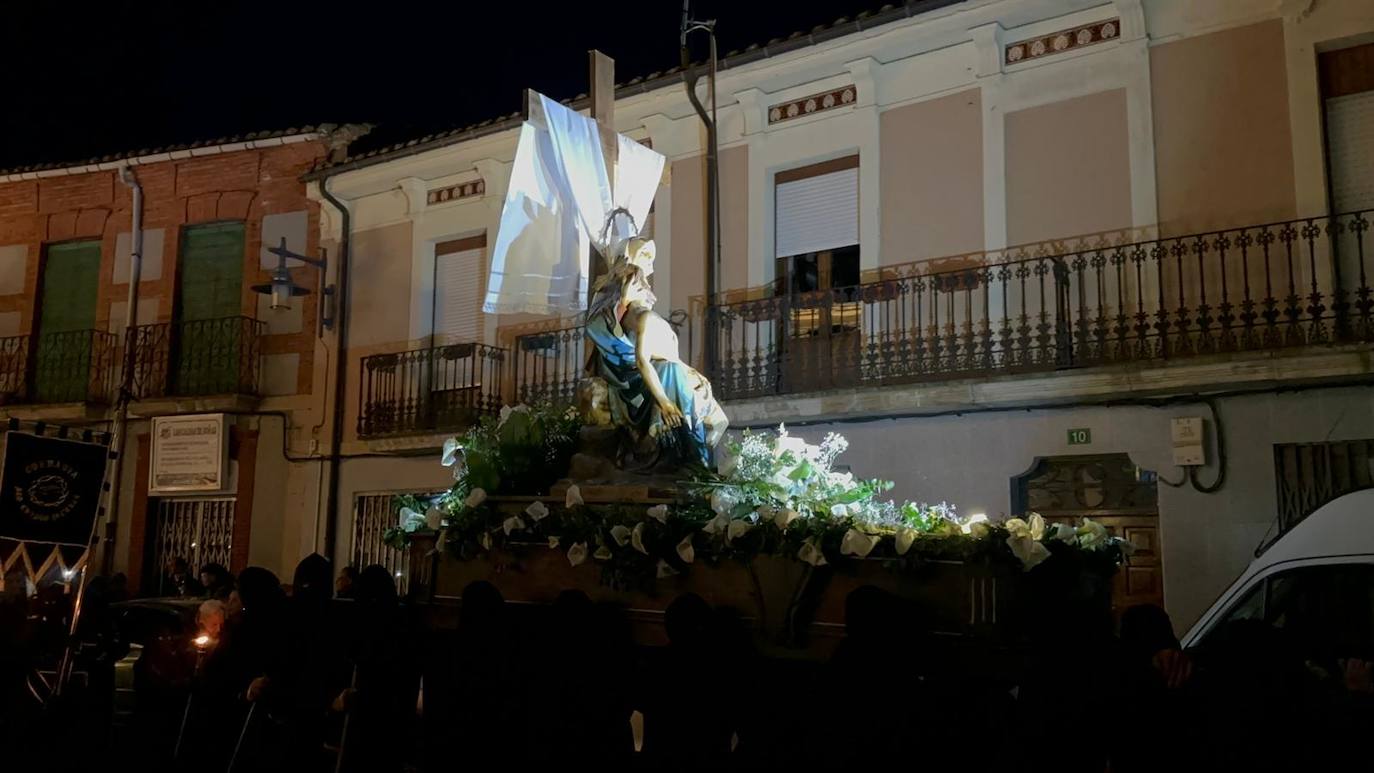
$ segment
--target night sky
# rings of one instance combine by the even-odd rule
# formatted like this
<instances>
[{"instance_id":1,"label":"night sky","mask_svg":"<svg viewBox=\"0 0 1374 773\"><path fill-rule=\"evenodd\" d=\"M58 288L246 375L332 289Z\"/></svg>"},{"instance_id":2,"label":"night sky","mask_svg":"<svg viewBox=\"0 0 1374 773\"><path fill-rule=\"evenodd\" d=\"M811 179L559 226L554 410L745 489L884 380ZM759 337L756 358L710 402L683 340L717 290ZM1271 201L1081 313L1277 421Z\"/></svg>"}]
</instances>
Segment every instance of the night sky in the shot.
<instances>
[{"instance_id":1,"label":"night sky","mask_svg":"<svg viewBox=\"0 0 1374 773\"><path fill-rule=\"evenodd\" d=\"M472 123L519 109L521 89L528 86L562 99L586 91L586 49L599 48L616 59L618 82L677 65L681 0L607 0L573 3L510 2L485 4L485 14L475 12L476 2L449 2L419 11L420 3L300 3L163 2L76 4L19 0L4 9L4 45L0 47L0 168L43 162L80 161L94 156L265 130L322 123L369 122L379 126L366 144L375 145ZM694 17L717 19L720 54L879 7L882 0L835 0L816 2L695 0ZM705 58L705 35L695 42L696 59Z\"/></svg>"}]
</instances>

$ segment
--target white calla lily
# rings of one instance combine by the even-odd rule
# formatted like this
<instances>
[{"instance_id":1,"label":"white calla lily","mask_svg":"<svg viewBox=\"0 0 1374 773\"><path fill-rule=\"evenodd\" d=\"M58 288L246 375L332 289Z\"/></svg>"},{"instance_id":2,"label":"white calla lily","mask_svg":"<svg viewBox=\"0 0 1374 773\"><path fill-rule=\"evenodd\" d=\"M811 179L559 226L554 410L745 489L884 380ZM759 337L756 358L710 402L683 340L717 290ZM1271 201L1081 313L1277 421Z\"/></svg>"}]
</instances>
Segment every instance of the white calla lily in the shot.
<instances>
[{"instance_id":1,"label":"white calla lily","mask_svg":"<svg viewBox=\"0 0 1374 773\"><path fill-rule=\"evenodd\" d=\"M474 508L479 506L485 502L487 498L487 494L483 488L473 488L463 502L466 508Z\"/></svg>"},{"instance_id":2,"label":"white calla lily","mask_svg":"<svg viewBox=\"0 0 1374 773\"><path fill-rule=\"evenodd\" d=\"M1109 534L1105 526L1085 517L1082 524L1076 530L1080 546L1085 549L1096 550L1105 546L1109 540Z\"/></svg>"},{"instance_id":3,"label":"white calla lily","mask_svg":"<svg viewBox=\"0 0 1374 773\"><path fill-rule=\"evenodd\" d=\"M679 542L676 548L676 553L683 562L690 564L694 562L695 553L692 538L690 535Z\"/></svg>"},{"instance_id":4,"label":"white calla lily","mask_svg":"<svg viewBox=\"0 0 1374 773\"><path fill-rule=\"evenodd\" d=\"M787 529L792 522L801 516L796 510L789 508L781 508L776 510L774 517L774 523L780 529Z\"/></svg>"},{"instance_id":5,"label":"white calla lily","mask_svg":"<svg viewBox=\"0 0 1374 773\"><path fill-rule=\"evenodd\" d=\"M971 534L974 526L977 524L986 524L988 519L985 514L980 513L971 515L962 525L961 530L966 534Z\"/></svg>"},{"instance_id":6,"label":"white calla lily","mask_svg":"<svg viewBox=\"0 0 1374 773\"><path fill-rule=\"evenodd\" d=\"M490 533L485 531L479 536L478 541L479 545L485 550L490 551L492 548L492 541Z\"/></svg>"},{"instance_id":7,"label":"white calla lily","mask_svg":"<svg viewBox=\"0 0 1374 773\"><path fill-rule=\"evenodd\" d=\"M623 524L617 524L610 529L610 534L619 547L623 547L629 542L631 535L631 529Z\"/></svg>"},{"instance_id":8,"label":"white calla lily","mask_svg":"<svg viewBox=\"0 0 1374 773\"><path fill-rule=\"evenodd\" d=\"M648 551L643 542L643 535L645 524L642 521L635 526L631 532L630 541L633 548L643 554L648 555Z\"/></svg>"},{"instance_id":9,"label":"white calla lily","mask_svg":"<svg viewBox=\"0 0 1374 773\"><path fill-rule=\"evenodd\" d=\"M534 501L524 511L536 523L549 515L549 508L541 501Z\"/></svg>"},{"instance_id":10,"label":"white calla lily","mask_svg":"<svg viewBox=\"0 0 1374 773\"><path fill-rule=\"evenodd\" d=\"M579 487L575 484L568 486L565 496L565 507L570 508L576 506L583 505L584 503Z\"/></svg>"},{"instance_id":11,"label":"white calla lily","mask_svg":"<svg viewBox=\"0 0 1374 773\"><path fill-rule=\"evenodd\" d=\"M973 539L982 539L987 537L990 532L989 524L980 522L978 523L971 524L968 533Z\"/></svg>"},{"instance_id":12,"label":"white calla lily","mask_svg":"<svg viewBox=\"0 0 1374 773\"><path fill-rule=\"evenodd\" d=\"M431 531L438 531L442 526L445 514L443 510L436 505L428 508L424 516L425 528Z\"/></svg>"},{"instance_id":13,"label":"white calla lily","mask_svg":"<svg viewBox=\"0 0 1374 773\"><path fill-rule=\"evenodd\" d=\"M853 555L861 558L867 556L878 543L880 536L865 533L851 527L842 538L840 550L843 555Z\"/></svg>"},{"instance_id":14,"label":"white calla lily","mask_svg":"<svg viewBox=\"0 0 1374 773\"><path fill-rule=\"evenodd\" d=\"M742 536L750 531L754 526L747 521L742 519L730 521L726 531L726 540L729 542Z\"/></svg>"},{"instance_id":15,"label":"white calla lily","mask_svg":"<svg viewBox=\"0 0 1374 773\"><path fill-rule=\"evenodd\" d=\"M895 550L898 555L905 555L909 550L916 538L918 533L914 528L905 527L897 529L894 538L894 546Z\"/></svg>"},{"instance_id":16,"label":"white calla lily","mask_svg":"<svg viewBox=\"0 0 1374 773\"><path fill-rule=\"evenodd\" d=\"M1051 556L1050 552L1041 542L1032 538L1027 534L1023 536L1010 535L1007 539L1007 544L1014 554L1022 564L1024 570L1028 571Z\"/></svg>"},{"instance_id":17,"label":"white calla lily","mask_svg":"<svg viewBox=\"0 0 1374 773\"><path fill-rule=\"evenodd\" d=\"M708 534L724 533L728 527L730 522L728 515L723 514L719 514L705 524L701 530Z\"/></svg>"},{"instance_id":18,"label":"white calla lily","mask_svg":"<svg viewBox=\"0 0 1374 773\"><path fill-rule=\"evenodd\" d=\"M1046 528L1046 523L1043 517L1039 513L1031 512L1027 521L1029 533L1031 538L1038 541L1043 540Z\"/></svg>"},{"instance_id":19,"label":"white calla lily","mask_svg":"<svg viewBox=\"0 0 1374 773\"><path fill-rule=\"evenodd\" d=\"M823 566L827 564L827 560L824 556L823 552L814 539L811 539L804 542L799 550L797 555L798 559L815 567Z\"/></svg>"},{"instance_id":20,"label":"white calla lily","mask_svg":"<svg viewBox=\"0 0 1374 773\"><path fill-rule=\"evenodd\" d=\"M677 575L679 572L664 560L660 559L657 563L656 568L656 578L661 579Z\"/></svg>"},{"instance_id":21,"label":"white calla lily","mask_svg":"<svg viewBox=\"0 0 1374 773\"><path fill-rule=\"evenodd\" d=\"M1077 543L1077 534L1075 528L1069 524L1059 523L1050 525L1048 533L1048 539L1063 542L1072 546Z\"/></svg>"},{"instance_id":22,"label":"white calla lily","mask_svg":"<svg viewBox=\"0 0 1374 773\"><path fill-rule=\"evenodd\" d=\"M592 557L597 560L602 561L610 560L613 556L613 554L609 547L604 544L600 544Z\"/></svg>"},{"instance_id":23,"label":"white calla lily","mask_svg":"<svg viewBox=\"0 0 1374 773\"><path fill-rule=\"evenodd\" d=\"M441 464L446 467L450 467L457 463L463 449L460 440L453 436L445 441L441 458Z\"/></svg>"},{"instance_id":24,"label":"white calla lily","mask_svg":"<svg viewBox=\"0 0 1374 773\"><path fill-rule=\"evenodd\" d=\"M585 542L577 542L572 544L567 552L567 557L571 566L576 567L585 561L587 557L587 546Z\"/></svg>"},{"instance_id":25,"label":"white calla lily","mask_svg":"<svg viewBox=\"0 0 1374 773\"><path fill-rule=\"evenodd\" d=\"M647 509L646 514L650 517L666 525L669 512L667 504L659 504Z\"/></svg>"},{"instance_id":26,"label":"white calla lily","mask_svg":"<svg viewBox=\"0 0 1374 773\"><path fill-rule=\"evenodd\" d=\"M507 537L514 531L526 529L526 525L522 519L518 516L512 516L505 519L502 524L503 530Z\"/></svg>"},{"instance_id":27,"label":"white calla lily","mask_svg":"<svg viewBox=\"0 0 1374 773\"><path fill-rule=\"evenodd\" d=\"M556 535L548 536L548 547L551 549L555 549L559 548L560 544L560 537Z\"/></svg>"}]
</instances>

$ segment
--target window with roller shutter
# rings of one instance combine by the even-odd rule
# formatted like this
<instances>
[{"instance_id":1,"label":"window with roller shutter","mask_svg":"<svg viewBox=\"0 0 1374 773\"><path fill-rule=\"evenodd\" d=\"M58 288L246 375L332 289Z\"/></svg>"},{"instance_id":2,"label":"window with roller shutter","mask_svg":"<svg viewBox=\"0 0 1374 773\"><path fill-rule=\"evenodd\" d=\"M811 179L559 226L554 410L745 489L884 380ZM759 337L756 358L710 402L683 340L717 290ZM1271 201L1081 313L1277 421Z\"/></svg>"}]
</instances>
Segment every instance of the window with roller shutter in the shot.
<instances>
[{"instance_id":1,"label":"window with roller shutter","mask_svg":"<svg viewBox=\"0 0 1374 773\"><path fill-rule=\"evenodd\" d=\"M1342 213L1374 209L1374 43L1319 54L1319 63L1323 95L1327 158L1332 212Z\"/></svg>"},{"instance_id":2,"label":"window with roller shutter","mask_svg":"<svg viewBox=\"0 0 1374 773\"><path fill-rule=\"evenodd\" d=\"M853 155L775 174L775 294L788 297L788 319L785 331L779 331L779 346L783 359L783 378L796 388L816 389L843 386L857 369L851 367L859 344L860 305L857 298L860 270L858 192L859 156Z\"/></svg>"},{"instance_id":3,"label":"window with roller shutter","mask_svg":"<svg viewBox=\"0 0 1374 773\"><path fill-rule=\"evenodd\" d=\"M482 316L481 312L486 241L484 235L436 244L434 299L434 330L437 343L480 342L482 331Z\"/></svg>"}]
</instances>

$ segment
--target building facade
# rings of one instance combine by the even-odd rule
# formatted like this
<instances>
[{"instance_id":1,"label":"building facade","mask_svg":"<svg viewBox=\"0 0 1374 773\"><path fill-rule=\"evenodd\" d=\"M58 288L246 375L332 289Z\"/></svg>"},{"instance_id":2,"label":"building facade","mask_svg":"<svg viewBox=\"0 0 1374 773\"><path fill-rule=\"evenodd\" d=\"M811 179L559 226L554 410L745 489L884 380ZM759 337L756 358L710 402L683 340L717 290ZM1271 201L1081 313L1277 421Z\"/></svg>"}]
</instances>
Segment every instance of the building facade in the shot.
<instances>
[{"instance_id":1,"label":"building facade","mask_svg":"<svg viewBox=\"0 0 1374 773\"><path fill-rule=\"evenodd\" d=\"M955 503L962 512L1099 518L1138 544L1119 587L1119 602L1160 601L1185 628L1267 542L1334 494L1370 484L1374 428L1370 357L1374 326L1367 229L1374 200L1374 8L1357 0L1194 3L1183 0L971 0L907 3L725 56L719 69L721 264L715 295L707 288L704 135L676 71L632 79L616 87L614 126L669 159L646 230L656 239L658 310L677 325L684 353L710 376L735 428L786 425L809 437L839 430L852 441L844 461L859 475L896 480L896 497ZM206 522L232 565L259 564L285 575L301 556L319 550L342 564L383 562L405 575L405 557L380 543L395 518L393 494L441 490L452 478L436 459L442 441L503 404L571 397L585 361L580 320L482 314L480 306L521 120L518 115L346 158L329 152L347 141L318 131L75 168L6 173L0 187L0 414L81 424L106 421L121 348L131 201L117 169L131 165L146 194L134 424L113 540L114 565L151 584L160 559L177 551L201 564ZM163 497L148 494L149 416L228 413L233 427L233 482L215 496ZM275 264L263 248L284 239L299 254L345 256L348 270L292 267L294 282L312 291L281 311L250 290ZM1202 419L1204 464L1180 467L1173 419ZM323 327L322 289L341 287L342 328ZM331 430L336 405L344 412L336 455Z\"/></svg>"},{"instance_id":2,"label":"building facade","mask_svg":"<svg viewBox=\"0 0 1374 773\"><path fill-rule=\"evenodd\" d=\"M265 249L283 243L299 254L318 255L319 205L307 197L302 175L324 158L333 139L328 131L311 129L259 135L67 166L33 168L0 172L0 417L109 430L123 378L126 347L133 347L128 430L116 514L102 542L112 571L126 572L135 590L157 594L165 561L180 556L196 566L217 562L235 570L257 563L281 572L314 547L313 487L318 487L322 427L327 432L327 355L322 339L319 271L300 265L290 269L296 283L312 290L286 310L270 310L267 296L253 292L252 285L266 281L278 260ZM228 472L213 490L187 494L150 493L150 422L154 416L224 414L228 438ZM126 335L131 265L134 186L141 188L142 255L135 328ZM17 554L5 550L6 567Z\"/></svg>"},{"instance_id":3,"label":"building facade","mask_svg":"<svg viewBox=\"0 0 1374 773\"><path fill-rule=\"evenodd\" d=\"M649 228L659 247L654 290L693 359L709 373L736 427L788 425L806 436L841 430L852 440L847 462L857 474L894 479L899 497L953 502L964 512L1101 518L1141 547L1123 574L1123 601L1162 600L1180 627L1191 622L1267 540L1334 491L1369 483L1364 441L1374 438L1363 211L1372 208L1370 7L1358 2L989 2L914 3L725 57L720 73L721 277L716 297L706 300L703 132L675 72L627 81L616 90L615 126L668 157ZM389 493L443 488L449 475L432 457L377 457L430 450L478 413L512 401L569 397L584 363L579 320L483 315L480 304L520 119L513 117L351 159L312 174L351 210L352 293L343 498L355 503L353 524L341 528L335 557L351 561L390 518ZM1206 464L1176 467L1171 419L1204 419ZM322 217L322 244L339 242L340 222ZM717 361L702 361L707 336L716 342Z\"/></svg>"}]
</instances>

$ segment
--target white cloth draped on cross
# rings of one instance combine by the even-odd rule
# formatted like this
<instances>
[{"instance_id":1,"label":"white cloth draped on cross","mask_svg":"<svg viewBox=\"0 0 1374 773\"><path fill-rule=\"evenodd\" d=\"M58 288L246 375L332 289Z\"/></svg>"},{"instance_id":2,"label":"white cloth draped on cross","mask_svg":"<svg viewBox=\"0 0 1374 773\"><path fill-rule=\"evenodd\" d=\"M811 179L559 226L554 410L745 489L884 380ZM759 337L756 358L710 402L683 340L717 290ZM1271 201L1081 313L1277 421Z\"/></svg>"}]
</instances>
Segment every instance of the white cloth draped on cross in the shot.
<instances>
[{"instance_id":1,"label":"white cloth draped on cross","mask_svg":"<svg viewBox=\"0 0 1374 773\"><path fill-rule=\"evenodd\" d=\"M528 119L521 125L519 139L494 248L483 310L488 313L526 313L554 315L584 310L589 279L589 246L605 255L613 255L615 247L634 236L643 225L659 184L665 159L661 154L623 135L618 135L614 187L610 182L596 121L542 95L532 95ZM607 216L622 207L631 217L616 216L607 230Z\"/></svg>"}]
</instances>

